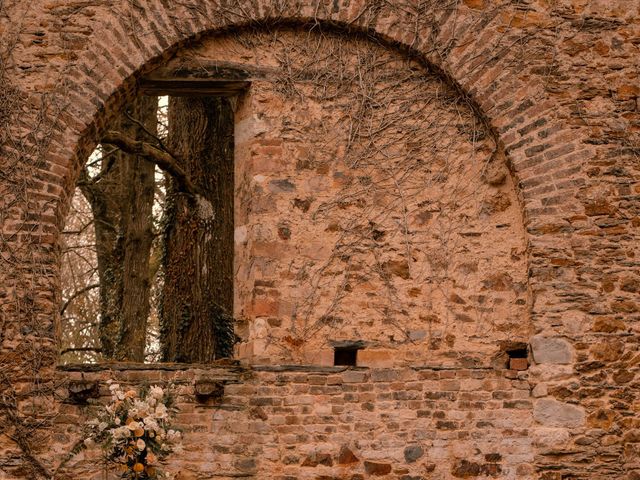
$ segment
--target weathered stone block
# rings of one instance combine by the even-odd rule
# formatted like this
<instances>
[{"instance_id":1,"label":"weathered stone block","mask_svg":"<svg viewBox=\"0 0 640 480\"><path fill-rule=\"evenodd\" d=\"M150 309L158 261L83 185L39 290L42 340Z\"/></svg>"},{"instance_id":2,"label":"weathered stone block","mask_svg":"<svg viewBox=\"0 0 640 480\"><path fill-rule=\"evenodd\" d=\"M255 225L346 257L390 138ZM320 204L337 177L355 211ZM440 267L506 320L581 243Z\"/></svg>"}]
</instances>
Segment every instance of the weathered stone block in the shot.
<instances>
[{"instance_id":1,"label":"weathered stone block","mask_svg":"<svg viewBox=\"0 0 640 480\"><path fill-rule=\"evenodd\" d=\"M582 407L562 402L552 399L540 399L535 402L534 407L534 419L539 423L545 426L552 427L557 427L576 428L585 425L585 413Z\"/></svg>"},{"instance_id":2,"label":"weathered stone block","mask_svg":"<svg viewBox=\"0 0 640 480\"><path fill-rule=\"evenodd\" d=\"M357 383L364 382L368 376L367 372L355 370L349 370L341 374L343 383Z\"/></svg>"},{"instance_id":3,"label":"weathered stone block","mask_svg":"<svg viewBox=\"0 0 640 480\"><path fill-rule=\"evenodd\" d=\"M360 461L355 454L346 446L342 446L336 460L337 464L342 465L357 463Z\"/></svg>"},{"instance_id":4,"label":"weathered stone block","mask_svg":"<svg viewBox=\"0 0 640 480\"><path fill-rule=\"evenodd\" d=\"M568 364L572 362L573 356L573 348L569 342L561 338L536 335L531 340L531 352L536 363L545 364Z\"/></svg>"},{"instance_id":5,"label":"weathered stone block","mask_svg":"<svg viewBox=\"0 0 640 480\"><path fill-rule=\"evenodd\" d=\"M512 370L523 371L527 369L528 367L528 362L526 358L511 358L509 361L509 368Z\"/></svg>"},{"instance_id":6,"label":"weathered stone block","mask_svg":"<svg viewBox=\"0 0 640 480\"><path fill-rule=\"evenodd\" d=\"M390 464L370 461L365 461L364 464L366 473L373 476L382 476L391 473L392 468Z\"/></svg>"},{"instance_id":7,"label":"weathered stone block","mask_svg":"<svg viewBox=\"0 0 640 480\"><path fill-rule=\"evenodd\" d=\"M539 383L532 389L532 393L533 397L538 398L546 396L548 392L548 388L546 384L542 383Z\"/></svg>"},{"instance_id":8,"label":"weathered stone block","mask_svg":"<svg viewBox=\"0 0 640 480\"><path fill-rule=\"evenodd\" d=\"M424 455L424 451L422 447L418 445L407 446L404 450L404 458L407 463L413 463L415 462Z\"/></svg>"}]
</instances>

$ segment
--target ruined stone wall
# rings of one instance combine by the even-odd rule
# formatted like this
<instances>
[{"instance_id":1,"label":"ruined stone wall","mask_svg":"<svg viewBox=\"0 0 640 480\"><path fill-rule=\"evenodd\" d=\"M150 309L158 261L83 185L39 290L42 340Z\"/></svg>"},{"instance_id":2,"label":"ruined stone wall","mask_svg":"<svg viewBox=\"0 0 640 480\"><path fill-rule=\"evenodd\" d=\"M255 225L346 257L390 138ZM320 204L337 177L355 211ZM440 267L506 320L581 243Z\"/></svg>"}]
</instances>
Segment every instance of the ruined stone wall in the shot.
<instances>
[{"instance_id":1,"label":"ruined stone wall","mask_svg":"<svg viewBox=\"0 0 640 480\"><path fill-rule=\"evenodd\" d=\"M497 141L461 93L415 60L365 39L349 40L338 34L285 30L208 38L171 60L164 69L211 71L211 76L229 66L249 72L252 83L237 105L236 186L236 317L247 323L238 355L252 362L333 364L333 344L362 341L365 348L358 353L358 364L380 366L433 363L487 365L505 342L526 342L530 335L523 224L517 197Z\"/></svg>"},{"instance_id":2,"label":"ruined stone wall","mask_svg":"<svg viewBox=\"0 0 640 480\"><path fill-rule=\"evenodd\" d=\"M7 478L52 478L47 453L65 442L53 434L60 400L56 391L56 323L59 300L57 242L80 162L95 145L103 127L136 91L136 80L205 33L298 24L314 32L329 25L345 28L345 37L360 31L376 42L409 52L467 95L504 148L504 164L511 169L525 227L527 285L530 301L532 358L527 375L533 398L528 411L533 473L522 473L521 478L637 479L639 475L638 371L640 252L638 135L640 119L638 65L640 3L636 0L530 0L518 2L479 0L368 2L357 0L323 2L186 0L181 2L89 0L5 0L0 3L0 253L0 380L1 389L0 468ZM485 470L471 470L468 477L484 475Z\"/></svg>"}]
</instances>

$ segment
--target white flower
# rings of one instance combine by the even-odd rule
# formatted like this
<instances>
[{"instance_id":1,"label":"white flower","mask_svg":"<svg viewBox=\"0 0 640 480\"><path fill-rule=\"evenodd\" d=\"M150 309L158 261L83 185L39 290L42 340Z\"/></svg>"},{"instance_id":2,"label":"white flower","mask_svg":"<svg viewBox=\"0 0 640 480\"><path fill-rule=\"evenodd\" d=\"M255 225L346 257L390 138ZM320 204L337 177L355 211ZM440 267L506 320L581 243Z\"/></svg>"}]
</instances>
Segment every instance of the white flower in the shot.
<instances>
[{"instance_id":1,"label":"white flower","mask_svg":"<svg viewBox=\"0 0 640 480\"><path fill-rule=\"evenodd\" d=\"M150 431L156 431L160 428L157 422L153 417L149 416L143 419L143 422L145 426L145 430Z\"/></svg>"},{"instance_id":2,"label":"white flower","mask_svg":"<svg viewBox=\"0 0 640 480\"><path fill-rule=\"evenodd\" d=\"M116 417L114 421L114 422L116 425L120 425L121 423L121 419L118 417Z\"/></svg>"},{"instance_id":3,"label":"white flower","mask_svg":"<svg viewBox=\"0 0 640 480\"><path fill-rule=\"evenodd\" d=\"M120 388L119 384L110 384L109 389L112 392L119 389Z\"/></svg>"},{"instance_id":4,"label":"white flower","mask_svg":"<svg viewBox=\"0 0 640 480\"><path fill-rule=\"evenodd\" d=\"M113 438L117 440L122 438L126 438L130 436L131 432L127 426L124 426L113 429L110 431Z\"/></svg>"},{"instance_id":5,"label":"white flower","mask_svg":"<svg viewBox=\"0 0 640 480\"><path fill-rule=\"evenodd\" d=\"M150 397L155 399L158 400L162 399L164 395L164 392L162 388L154 385L150 388L149 395Z\"/></svg>"},{"instance_id":6,"label":"white flower","mask_svg":"<svg viewBox=\"0 0 640 480\"><path fill-rule=\"evenodd\" d=\"M88 448L93 448L91 447L95 446L95 441L91 438L86 438L84 441L84 445Z\"/></svg>"},{"instance_id":7,"label":"white flower","mask_svg":"<svg viewBox=\"0 0 640 480\"><path fill-rule=\"evenodd\" d=\"M134 404L129 411L129 415L132 417L143 417L147 415L150 409L149 405L146 402L138 400L134 400Z\"/></svg>"},{"instance_id":8,"label":"white flower","mask_svg":"<svg viewBox=\"0 0 640 480\"><path fill-rule=\"evenodd\" d=\"M167 416L167 409L165 405L161 403L156 406L155 413L155 417L160 419L168 417Z\"/></svg>"},{"instance_id":9,"label":"white flower","mask_svg":"<svg viewBox=\"0 0 640 480\"><path fill-rule=\"evenodd\" d=\"M142 451L146 448L146 444L145 444L144 440L140 439L138 439L136 443L138 450Z\"/></svg>"}]
</instances>

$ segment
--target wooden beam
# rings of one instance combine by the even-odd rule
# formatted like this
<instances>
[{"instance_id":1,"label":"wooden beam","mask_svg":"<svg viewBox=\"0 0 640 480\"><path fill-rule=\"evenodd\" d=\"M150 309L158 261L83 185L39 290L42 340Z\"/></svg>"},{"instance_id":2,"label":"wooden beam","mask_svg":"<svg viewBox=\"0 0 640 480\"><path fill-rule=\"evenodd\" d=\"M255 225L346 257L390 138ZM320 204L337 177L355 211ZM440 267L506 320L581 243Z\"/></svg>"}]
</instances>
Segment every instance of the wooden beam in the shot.
<instances>
[{"instance_id":1,"label":"wooden beam","mask_svg":"<svg viewBox=\"0 0 640 480\"><path fill-rule=\"evenodd\" d=\"M150 95L161 96L165 95L178 96L222 96L226 97L240 94L250 86L251 82L247 81L212 80L208 79L176 79L169 78L165 79L143 79L140 83L140 92L145 95Z\"/></svg>"},{"instance_id":2,"label":"wooden beam","mask_svg":"<svg viewBox=\"0 0 640 480\"><path fill-rule=\"evenodd\" d=\"M254 67L245 65L225 62L208 62L186 63L182 62L180 65L160 67L139 80L139 87L142 94L151 95L194 96L233 96L243 92L250 86L252 79L264 78L266 72L259 70Z\"/></svg>"}]
</instances>

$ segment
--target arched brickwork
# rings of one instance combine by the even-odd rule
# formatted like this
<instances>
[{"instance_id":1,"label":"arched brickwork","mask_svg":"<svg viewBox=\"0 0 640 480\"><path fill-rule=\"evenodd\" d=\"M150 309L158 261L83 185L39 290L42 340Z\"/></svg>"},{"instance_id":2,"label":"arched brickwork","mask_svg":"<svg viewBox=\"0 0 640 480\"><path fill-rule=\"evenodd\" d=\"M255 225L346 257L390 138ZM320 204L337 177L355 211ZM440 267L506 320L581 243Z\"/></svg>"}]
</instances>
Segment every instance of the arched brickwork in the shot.
<instances>
[{"instance_id":1,"label":"arched brickwork","mask_svg":"<svg viewBox=\"0 0 640 480\"><path fill-rule=\"evenodd\" d=\"M127 2L79 4L64 1L34 6L18 5L5 17L23 38L13 54L13 67L2 75L25 93L24 114L10 125L15 135L38 124L45 107L58 122L24 137L26 151L13 144L4 153L0 183L3 243L1 310L8 342L2 348L21 356L14 369L23 385L26 371L50 380L53 355L32 363L32 348L54 350L52 324L56 307L56 240L78 167L77 160L92 148L104 123L134 91L137 78L200 35L256 22L331 23L374 34L418 53L456 83L474 99L499 136L518 187L528 234L532 320L536 333L559 338L545 342L529 375L535 398L534 417L538 423L534 443L539 454L534 463L546 479L559 478L553 470L572 472L578 478L637 477L637 443L631 442L623 450L622 439L638 425L625 422L637 387L637 365L629 361L637 347L637 288L638 171L637 164L638 73L632 61L638 26L638 2L619 1L606 4L562 1L557 8L534 6L527 8L481 0L385 4L347 0L336 2L241 2L187 1L178 6L161 0L151 0L143 4ZM586 427L615 431L605 441ZM604 452L619 466L595 458ZM16 195L13 187L26 179L28 184ZM43 36L50 50L41 54ZM19 158L19 168L13 168L13 158ZM34 335L26 328L38 324Z\"/></svg>"},{"instance_id":2,"label":"arched brickwork","mask_svg":"<svg viewBox=\"0 0 640 480\"><path fill-rule=\"evenodd\" d=\"M231 12L210 2L175 14L158 2L131 16L136 31L147 32L142 40L127 34L125 18L113 17L102 20L92 34L97 41L80 55L69 73L68 97L71 101L68 114L75 127L66 130L61 150L55 153L62 164L66 158L82 158L94 145L101 126L135 90L136 79L192 40L202 35L253 23L333 24L372 36L413 53L421 58L468 95L480 115L489 122L507 152L506 160L512 170L522 203L525 221L534 235L529 239L535 257L537 225L554 224L553 219L560 209L579 209L569 201L579 184L573 181L579 174L583 158L593 153L581 144L581 133L564 125L554 123L555 101L545 92L541 80L533 75L526 75L526 50L515 57L504 42L504 22L487 22L481 11L460 6L461 13L453 15L450 7L431 6L428 12L412 12L410 8L380 8L361 2L347 2L346 6L311 5L254 5L248 10L241 5ZM537 332L547 329L546 313L534 309L533 318ZM64 192L67 197L76 175L75 164L64 176ZM420 34L416 36L408 27L412 18L419 23ZM544 181L548 189L534 188ZM531 287L535 290L537 281L534 274ZM553 188L554 195L550 197L549 188ZM542 230L556 228L548 225Z\"/></svg>"}]
</instances>

